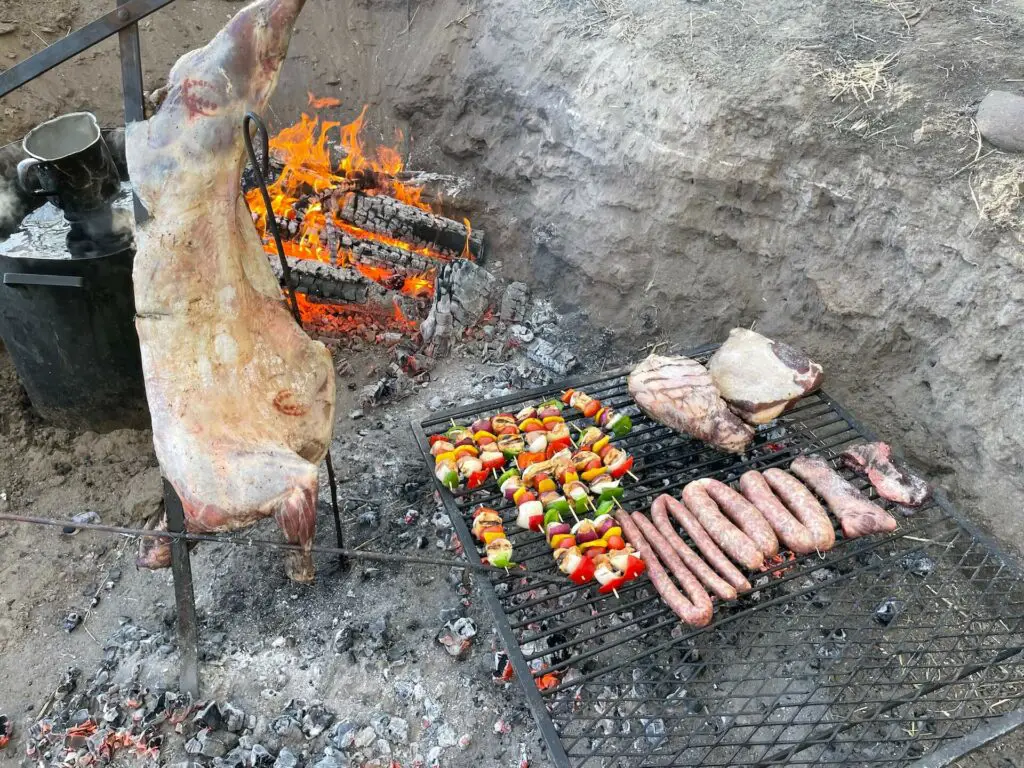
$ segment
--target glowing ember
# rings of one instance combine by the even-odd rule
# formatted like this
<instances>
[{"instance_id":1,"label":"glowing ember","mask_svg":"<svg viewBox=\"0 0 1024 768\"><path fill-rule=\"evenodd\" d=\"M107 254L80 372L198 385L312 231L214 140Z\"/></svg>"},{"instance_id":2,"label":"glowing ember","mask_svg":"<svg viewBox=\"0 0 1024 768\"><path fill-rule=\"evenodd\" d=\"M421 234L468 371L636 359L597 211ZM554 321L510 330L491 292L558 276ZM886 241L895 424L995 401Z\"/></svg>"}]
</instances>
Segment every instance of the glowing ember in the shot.
<instances>
[{"instance_id":1,"label":"glowing ember","mask_svg":"<svg viewBox=\"0 0 1024 768\"><path fill-rule=\"evenodd\" d=\"M774 578L780 578L794 569L793 567L779 568L783 564L794 561L797 559L794 553L788 552L781 552L771 557L766 559L760 570L762 572L772 571L771 576Z\"/></svg>"}]
</instances>

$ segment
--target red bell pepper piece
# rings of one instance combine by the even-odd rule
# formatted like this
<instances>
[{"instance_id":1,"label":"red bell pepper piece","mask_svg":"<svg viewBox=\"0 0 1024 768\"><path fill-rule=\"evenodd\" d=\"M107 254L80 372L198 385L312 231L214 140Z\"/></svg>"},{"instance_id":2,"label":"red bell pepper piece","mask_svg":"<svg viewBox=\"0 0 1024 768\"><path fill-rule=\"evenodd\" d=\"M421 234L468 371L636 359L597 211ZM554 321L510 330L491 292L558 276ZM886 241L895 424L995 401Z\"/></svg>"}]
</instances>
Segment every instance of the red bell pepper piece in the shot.
<instances>
[{"instance_id":1,"label":"red bell pepper piece","mask_svg":"<svg viewBox=\"0 0 1024 768\"><path fill-rule=\"evenodd\" d=\"M491 476L489 472L485 470L481 470L481 471L470 474L467 480L467 488L472 489L479 487Z\"/></svg>"},{"instance_id":2,"label":"red bell pepper piece","mask_svg":"<svg viewBox=\"0 0 1024 768\"><path fill-rule=\"evenodd\" d=\"M577 584L583 584L592 579L595 572L595 567L593 562L590 558L583 557L577 567L569 577L571 581Z\"/></svg>"},{"instance_id":3,"label":"red bell pepper piece","mask_svg":"<svg viewBox=\"0 0 1024 768\"><path fill-rule=\"evenodd\" d=\"M632 580L645 572L646 566L643 560L637 557L627 557L627 566L624 575L625 580Z\"/></svg>"},{"instance_id":4,"label":"red bell pepper piece","mask_svg":"<svg viewBox=\"0 0 1024 768\"><path fill-rule=\"evenodd\" d=\"M610 468L610 474L616 479L621 477L625 474L632 468L634 461L633 457L629 456L626 460Z\"/></svg>"},{"instance_id":5,"label":"red bell pepper piece","mask_svg":"<svg viewBox=\"0 0 1024 768\"><path fill-rule=\"evenodd\" d=\"M447 441L448 439L447 435L443 433L439 434L436 434L429 437L428 440L429 445L432 446L437 442L442 441Z\"/></svg>"},{"instance_id":6,"label":"red bell pepper piece","mask_svg":"<svg viewBox=\"0 0 1024 768\"><path fill-rule=\"evenodd\" d=\"M545 453L547 458L551 458L557 452L566 448L570 447L571 443L568 438L562 438L549 441Z\"/></svg>"},{"instance_id":7,"label":"red bell pepper piece","mask_svg":"<svg viewBox=\"0 0 1024 768\"><path fill-rule=\"evenodd\" d=\"M608 594L619 588L628 581L624 576L610 581L603 585L599 589L599 593L604 594Z\"/></svg>"}]
</instances>

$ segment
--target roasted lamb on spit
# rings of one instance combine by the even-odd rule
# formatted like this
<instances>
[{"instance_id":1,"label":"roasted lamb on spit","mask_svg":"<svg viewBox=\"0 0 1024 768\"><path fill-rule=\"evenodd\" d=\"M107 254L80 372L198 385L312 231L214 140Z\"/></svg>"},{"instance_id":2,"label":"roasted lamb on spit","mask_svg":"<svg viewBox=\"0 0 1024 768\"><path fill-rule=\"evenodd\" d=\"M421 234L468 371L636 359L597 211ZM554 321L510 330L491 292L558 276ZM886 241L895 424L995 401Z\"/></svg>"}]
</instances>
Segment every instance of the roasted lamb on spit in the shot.
<instances>
[{"instance_id":1,"label":"roasted lamb on spit","mask_svg":"<svg viewBox=\"0 0 1024 768\"><path fill-rule=\"evenodd\" d=\"M324 346L307 338L286 307L241 194L240 179L245 155L241 125L246 112L265 110L287 51L293 26L305 0L260 0L244 7L206 47L185 54L171 70L165 101L152 119L127 126L126 155L134 188L150 217L138 227L134 275L137 324L156 452L162 471L182 499L189 532L232 531L273 515L289 542L305 548L286 555L287 576L298 581L312 580L314 571L309 549L314 534L319 464L328 448L333 427L335 386L331 357ZM146 547L140 554L139 565L158 568L169 565L169 547L164 542Z\"/></svg>"}]
</instances>

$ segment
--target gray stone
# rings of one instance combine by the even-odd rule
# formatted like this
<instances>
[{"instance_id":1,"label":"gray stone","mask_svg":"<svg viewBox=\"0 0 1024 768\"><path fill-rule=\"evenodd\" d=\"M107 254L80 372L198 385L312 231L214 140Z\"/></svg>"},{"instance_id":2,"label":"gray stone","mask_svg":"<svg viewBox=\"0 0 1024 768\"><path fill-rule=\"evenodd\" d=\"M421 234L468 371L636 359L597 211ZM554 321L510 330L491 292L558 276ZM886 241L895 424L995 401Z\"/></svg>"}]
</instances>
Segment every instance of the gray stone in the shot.
<instances>
[{"instance_id":1,"label":"gray stone","mask_svg":"<svg viewBox=\"0 0 1024 768\"><path fill-rule=\"evenodd\" d=\"M313 765L313 768L340 768L340 764L333 755L325 755Z\"/></svg>"},{"instance_id":2,"label":"gray stone","mask_svg":"<svg viewBox=\"0 0 1024 768\"><path fill-rule=\"evenodd\" d=\"M386 727L386 734L389 739L405 745L408 741L409 731L409 724L405 719L397 717L391 717Z\"/></svg>"},{"instance_id":3,"label":"gray stone","mask_svg":"<svg viewBox=\"0 0 1024 768\"><path fill-rule=\"evenodd\" d=\"M454 729L449 724L442 724L439 728L437 734L437 740L438 746L445 748L453 746L458 742L458 737Z\"/></svg>"},{"instance_id":4,"label":"gray stone","mask_svg":"<svg viewBox=\"0 0 1024 768\"><path fill-rule=\"evenodd\" d=\"M1006 151L1024 152L1024 96L1004 91L992 91L986 95L979 107L975 121L983 137L995 146Z\"/></svg>"},{"instance_id":5,"label":"gray stone","mask_svg":"<svg viewBox=\"0 0 1024 768\"><path fill-rule=\"evenodd\" d=\"M354 744L357 748L364 748L374 743L377 737L373 727L369 726L366 726L355 735Z\"/></svg>"},{"instance_id":6,"label":"gray stone","mask_svg":"<svg viewBox=\"0 0 1024 768\"><path fill-rule=\"evenodd\" d=\"M274 764L274 768L295 768L298 764L298 757L287 748L283 748L280 752Z\"/></svg>"}]
</instances>

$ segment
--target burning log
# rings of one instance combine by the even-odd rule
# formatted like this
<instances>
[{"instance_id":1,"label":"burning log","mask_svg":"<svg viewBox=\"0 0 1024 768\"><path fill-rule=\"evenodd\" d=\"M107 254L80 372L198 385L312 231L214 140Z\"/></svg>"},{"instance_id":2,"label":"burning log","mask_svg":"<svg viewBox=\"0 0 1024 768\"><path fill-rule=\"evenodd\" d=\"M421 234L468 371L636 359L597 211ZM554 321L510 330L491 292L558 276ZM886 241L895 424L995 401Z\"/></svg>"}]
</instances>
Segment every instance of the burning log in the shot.
<instances>
[{"instance_id":1,"label":"burning log","mask_svg":"<svg viewBox=\"0 0 1024 768\"><path fill-rule=\"evenodd\" d=\"M365 303L368 299L370 281L352 269L338 267L319 261L288 257L291 279L291 287L308 296L341 303ZM268 260L275 275L279 282L283 282L279 258L268 255Z\"/></svg>"},{"instance_id":2,"label":"burning log","mask_svg":"<svg viewBox=\"0 0 1024 768\"><path fill-rule=\"evenodd\" d=\"M367 231L386 236L406 242L417 248L427 248L448 258L455 258L462 255L467 246L471 256L478 260L483 256L483 232L470 229L464 224L403 203L393 198L380 195L369 196L359 193L345 193L341 195L334 193L331 203L339 219Z\"/></svg>"}]
</instances>

